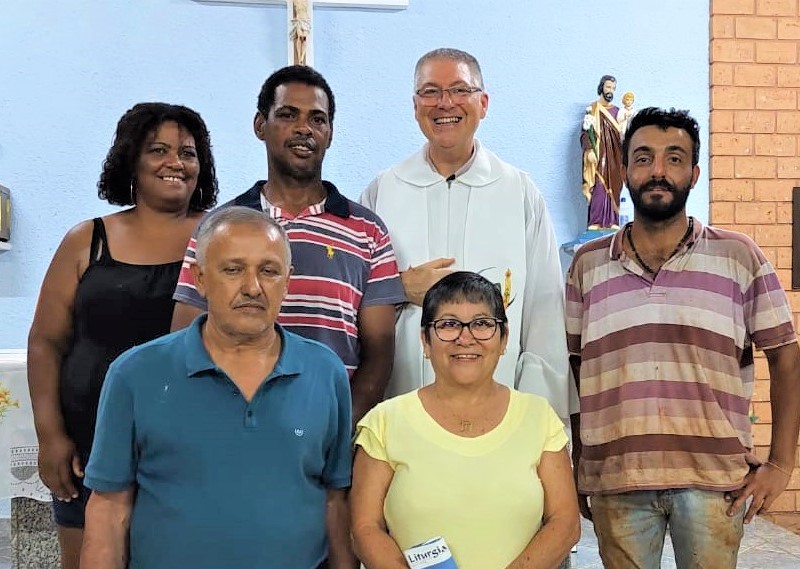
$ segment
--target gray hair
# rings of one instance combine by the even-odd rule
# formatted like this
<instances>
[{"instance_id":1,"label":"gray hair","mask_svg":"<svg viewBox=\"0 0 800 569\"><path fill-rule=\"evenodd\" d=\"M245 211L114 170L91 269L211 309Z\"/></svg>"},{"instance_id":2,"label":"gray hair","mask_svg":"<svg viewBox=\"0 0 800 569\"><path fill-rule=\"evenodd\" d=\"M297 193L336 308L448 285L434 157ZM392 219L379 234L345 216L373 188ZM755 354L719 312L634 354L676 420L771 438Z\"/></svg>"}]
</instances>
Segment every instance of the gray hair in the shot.
<instances>
[{"instance_id":1,"label":"gray hair","mask_svg":"<svg viewBox=\"0 0 800 569\"><path fill-rule=\"evenodd\" d=\"M208 214L199 225L196 236L195 259L198 264L204 264L207 249L212 236L217 229L223 226L246 225L261 227L268 229L273 229L280 235L280 239L284 245L287 263L287 267L291 265L292 257L290 244L286 232L278 223L263 212L249 207L239 206L232 206L217 209Z\"/></svg>"},{"instance_id":2,"label":"gray hair","mask_svg":"<svg viewBox=\"0 0 800 569\"><path fill-rule=\"evenodd\" d=\"M415 88L417 87L422 66L432 60L441 59L450 60L467 64L471 72L477 79L479 88L484 89L484 85L481 68L476 58L467 52L453 48L438 48L425 54L417 61L414 72L414 78Z\"/></svg>"}]
</instances>

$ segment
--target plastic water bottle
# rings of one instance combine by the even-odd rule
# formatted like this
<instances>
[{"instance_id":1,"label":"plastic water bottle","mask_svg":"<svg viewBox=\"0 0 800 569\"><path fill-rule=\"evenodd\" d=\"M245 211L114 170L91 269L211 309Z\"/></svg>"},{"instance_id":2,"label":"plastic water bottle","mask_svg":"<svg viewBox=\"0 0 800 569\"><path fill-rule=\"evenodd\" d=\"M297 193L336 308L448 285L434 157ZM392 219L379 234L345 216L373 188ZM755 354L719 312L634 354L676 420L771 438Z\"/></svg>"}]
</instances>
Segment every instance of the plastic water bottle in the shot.
<instances>
[{"instance_id":1,"label":"plastic water bottle","mask_svg":"<svg viewBox=\"0 0 800 569\"><path fill-rule=\"evenodd\" d=\"M620 196L619 215L619 226L622 227L633 219L633 208L627 188L623 188Z\"/></svg>"}]
</instances>

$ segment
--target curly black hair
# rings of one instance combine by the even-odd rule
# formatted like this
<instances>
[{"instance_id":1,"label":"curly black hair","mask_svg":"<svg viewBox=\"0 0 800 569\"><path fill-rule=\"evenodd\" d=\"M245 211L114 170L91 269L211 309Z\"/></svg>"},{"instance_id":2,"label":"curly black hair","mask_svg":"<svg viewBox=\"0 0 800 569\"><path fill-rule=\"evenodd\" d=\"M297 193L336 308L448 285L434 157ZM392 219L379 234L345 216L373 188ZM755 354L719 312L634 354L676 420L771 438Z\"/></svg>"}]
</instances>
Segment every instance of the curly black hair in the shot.
<instances>
[{"instance_id":1,"label":"curly black hair","mask_svg":"<svg viewBox=\"0 0 800 569\"><path fill-rule=\"evenodd\" d=\"M679 110L672 107L668 110L655 107L648 107L639 111L630 121L623 140L622 153L623 164L627 167L629 163L629 154L631 139L635 132L641 128L648 126L655 126L665 131L669 128L674 128L686 131L693 143L692 156L692 167L699 163L700 143L700 128L698 122L690 115L688 110Z\"/></svg>"},{"instance_id":2,"label":"curly black hair","mask_svg":"<svg viewBox=\"0 0 800 569\"><path fill-rule=\"evenodd\" d=\"M262 86L257 101L257 109L266 119L275 100L275 94L277 87L290 83L299 83L322 89L328 100L328 117L331 124L333 124L335 109L335 100L331 87L323 76L312 67L301 65L291 65L278 70L269 76Z\"/></svg>"},{"instance_id":3,"label":"curly black hair","mask_svg":"<svg viewBox=\"0 0 800 569\"><path fill-rule=\"evenodd\" d=\"M98 197L113 205L135 205L132 201L131 184L134 180L137 166L146 137L166 121L173 121L187 130L194 137L200 169L195 190L190 198L189 211L202 211L212 208L217 202L218 186L208 129L200 115L188 107L157 102L138 103L123 115L119 120L112 145L103 164L103 168L98 185Z\"/></svg>"}]
</instances>

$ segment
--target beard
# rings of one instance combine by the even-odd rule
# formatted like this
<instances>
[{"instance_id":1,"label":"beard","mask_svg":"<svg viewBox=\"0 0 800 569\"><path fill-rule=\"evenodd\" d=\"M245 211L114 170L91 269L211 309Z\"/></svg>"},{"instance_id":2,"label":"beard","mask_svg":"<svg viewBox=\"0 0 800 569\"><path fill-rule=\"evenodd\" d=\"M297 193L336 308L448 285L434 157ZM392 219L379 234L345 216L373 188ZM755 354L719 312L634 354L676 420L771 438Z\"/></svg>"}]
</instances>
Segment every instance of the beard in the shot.
<instances>
[{"instance_id":1,"label":"beard","mask_svg":"<svg viewBox=\"0 0 800 569\"><path fill-rule=\"evenodd\" d=\"M614 92L604 92L602 95L603 99L607 102L609 102L613 101L614 96Z\"/></svg>"},{"instance_id":2,"label":"beard","mask_svg":"<svg viewBox=\"0 0 800 569\"><path fill-rule=\"evenodd\" d=\"M691 182L680 188L670 183L665 178L660 179L652 179L637 187L633 186L626 180L635 212L645 220L652 222L662 222L673 218L684 210L691 188ZM659 199L645 203L642 197L644 193L654 188L659 188L669 191L672 196L672 200Z\"/></svg>"}]
</instances>

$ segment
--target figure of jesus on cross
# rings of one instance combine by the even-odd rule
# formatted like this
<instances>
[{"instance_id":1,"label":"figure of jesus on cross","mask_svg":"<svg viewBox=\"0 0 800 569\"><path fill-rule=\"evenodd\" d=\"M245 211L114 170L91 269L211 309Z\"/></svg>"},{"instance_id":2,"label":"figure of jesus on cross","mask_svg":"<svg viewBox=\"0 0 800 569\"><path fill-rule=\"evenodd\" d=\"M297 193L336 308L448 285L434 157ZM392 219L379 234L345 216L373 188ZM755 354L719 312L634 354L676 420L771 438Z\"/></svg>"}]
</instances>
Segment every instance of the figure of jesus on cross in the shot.
<instances>
[{"instance_id":1,"label":"figure of jesus on cross","mask_svg":"<svg viewBox=\"0 0 800 569\"><path fill-rule=\"evenodd\" d=\"M307 65L307 44L311 30L311 21L309 13L308 0L289 0L292 5L292 18L290 24L290 38L293 43L293 63L300 65Z\"/></svg>"},{"instance_id":2,"label":"figure of jesus on cross","mask_svg":"<svg viewBox=\"0 0 800 569\"><path fill-rule=\"evenodd\" d=\"M278 5L282 4L287 6L288 33L288 54L289 64L297 64L313 66L313 12L312 7L377 10L401 10L408 7L409 0L195 0L196 2L210 4L227 4L244 6L261 5Z\"/></svg>"}]
</instances>

